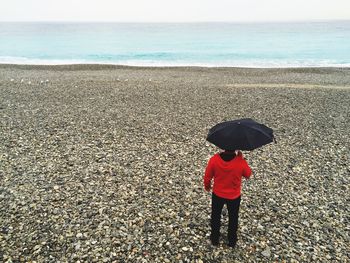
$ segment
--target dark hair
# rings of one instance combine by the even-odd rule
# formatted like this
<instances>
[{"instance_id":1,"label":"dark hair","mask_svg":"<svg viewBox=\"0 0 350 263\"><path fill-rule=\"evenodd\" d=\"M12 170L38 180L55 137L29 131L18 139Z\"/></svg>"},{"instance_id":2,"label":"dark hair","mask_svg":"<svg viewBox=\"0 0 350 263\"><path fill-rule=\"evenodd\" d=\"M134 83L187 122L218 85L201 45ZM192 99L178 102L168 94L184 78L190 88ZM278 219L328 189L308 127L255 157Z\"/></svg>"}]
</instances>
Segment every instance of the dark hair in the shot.
<instances>
[{"instance_id":1,"label":"dark hair","mask_svg":"<svg viewBox=\"0 0 350 263\"><path fill-rule=\"evenodd\" d=\"M235 151L227 150L223 151L225 152L220 153L220 157L225 161L229 161L236 157L236 155Z\"/></svg>"},{"instance_id":2,"label":"dark hair","mask_svg":"<svg viewBox=\"0 0 350 263\"><path fill-rule=\"evenodd\" d=\"M223 149L225 150L223 151L229 154L230 153L235 154L236 150Z\"/></svg>"}]
</instances>

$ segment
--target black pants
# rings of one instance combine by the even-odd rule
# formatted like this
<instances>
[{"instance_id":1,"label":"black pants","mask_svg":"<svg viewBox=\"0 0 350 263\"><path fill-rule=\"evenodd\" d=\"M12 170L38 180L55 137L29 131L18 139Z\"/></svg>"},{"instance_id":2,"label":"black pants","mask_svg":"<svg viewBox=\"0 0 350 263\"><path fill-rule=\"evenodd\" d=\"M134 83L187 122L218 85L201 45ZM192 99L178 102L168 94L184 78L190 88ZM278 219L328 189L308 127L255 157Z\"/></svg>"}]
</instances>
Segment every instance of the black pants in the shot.
<instances>
[{"instance_id":1,"label":"black pants","mask_svg":"<svg viewBox=\"0 0 350 263\"><path fill-rule=\"evenodd\" d=\"M241 198L240 196L233 200L223 198L216 196L213 192L212 197L212 204L211 227L211 241L218 243L220 235L221 216L222 209L225 203L227 206L229 216L228 237L228 242L231 244L235 244L237 240L238 218L240 202Z\"/></svg>"}]
</instances>

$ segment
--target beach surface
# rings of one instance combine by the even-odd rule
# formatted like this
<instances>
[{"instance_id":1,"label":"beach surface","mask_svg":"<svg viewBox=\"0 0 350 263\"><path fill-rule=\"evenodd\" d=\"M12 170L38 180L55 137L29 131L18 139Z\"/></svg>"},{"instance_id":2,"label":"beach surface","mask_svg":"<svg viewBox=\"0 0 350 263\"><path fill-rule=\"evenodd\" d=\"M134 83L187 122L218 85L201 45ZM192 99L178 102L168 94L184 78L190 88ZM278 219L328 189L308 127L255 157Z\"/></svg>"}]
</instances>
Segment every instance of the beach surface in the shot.
<instances>
[{"instance_id":1,"label":"beach surface","mask_svg":"<svg viewBox=\"0 0 350 263\"><path fill-rule=\"evenodd\" d=\"M350 68L247 69L241 68L152 68L94 65L48 66L0 65L0 262L7 262L274 262L350 262L349 241L350 107ZM220 246L216 248L210 245L210 195L203 190L202 179L207 160L218 150L205 140L209 128L218 122L239 118L252 118L274 129L277 142L244 154L253 171L252 179L243 183L237 248L233 250L226 246L227 210L223 211Z\"/></svg>"}]
</instances>

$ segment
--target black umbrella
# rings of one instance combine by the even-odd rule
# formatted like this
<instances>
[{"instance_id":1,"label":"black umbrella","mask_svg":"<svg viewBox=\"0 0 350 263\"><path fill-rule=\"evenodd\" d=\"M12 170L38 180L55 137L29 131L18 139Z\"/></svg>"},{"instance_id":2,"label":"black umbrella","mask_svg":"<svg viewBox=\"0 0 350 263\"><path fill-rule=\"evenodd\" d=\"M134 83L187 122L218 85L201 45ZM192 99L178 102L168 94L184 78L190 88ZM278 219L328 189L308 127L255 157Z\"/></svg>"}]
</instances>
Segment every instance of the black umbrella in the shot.
<instances>
[{"instance_id":1,"label":"black umbrella","mask_svg":"<svg viewBox=\"0 0 350 263\"><path fill-rule=\"evenodd\" d=\"M229 150L252 150L274 141L274 137L272 129L249 118L245 118L247 119L242 119L224 122L218 124L211 128L208 133L207 140L222 149Z\"/></svg>"}]
</instances>

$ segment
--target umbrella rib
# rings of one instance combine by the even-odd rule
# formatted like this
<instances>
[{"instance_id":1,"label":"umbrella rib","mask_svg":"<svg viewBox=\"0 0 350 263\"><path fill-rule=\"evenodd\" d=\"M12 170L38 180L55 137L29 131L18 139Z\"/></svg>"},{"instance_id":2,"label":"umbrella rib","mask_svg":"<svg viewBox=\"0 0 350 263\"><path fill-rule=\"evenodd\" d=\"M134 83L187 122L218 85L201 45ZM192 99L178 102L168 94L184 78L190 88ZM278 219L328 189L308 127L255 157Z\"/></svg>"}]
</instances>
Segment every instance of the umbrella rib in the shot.
<instances>
[{"instance_id":1,"label":"umbrella rib","mask_svg":"<svg viewBox=\"0 0 350 263\"><path fill-rule=\"evenodd\" d=\"M245 132L244 135L246 139L246 140L248 143L250 147L248 148L252 148L252 144L250 142L249 138Z\"/></svg>"},{"instance_id":2,"label":"umbrella rib","mask_svg":"<svg viewBox=\"0 0 350 263\"><path fill-rule=\"evenodd\" d=\"M263 133L265 136L270 137L270 135L265 132L265 131L254 128L255 127L245 125L241 123L241 125L243 125L248 128L250 128L256 131Z\"/></svg>"}]
</instances>

